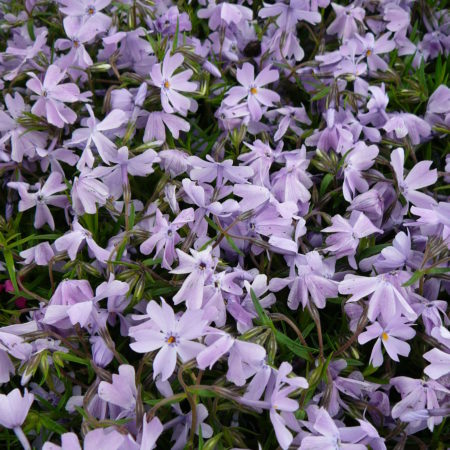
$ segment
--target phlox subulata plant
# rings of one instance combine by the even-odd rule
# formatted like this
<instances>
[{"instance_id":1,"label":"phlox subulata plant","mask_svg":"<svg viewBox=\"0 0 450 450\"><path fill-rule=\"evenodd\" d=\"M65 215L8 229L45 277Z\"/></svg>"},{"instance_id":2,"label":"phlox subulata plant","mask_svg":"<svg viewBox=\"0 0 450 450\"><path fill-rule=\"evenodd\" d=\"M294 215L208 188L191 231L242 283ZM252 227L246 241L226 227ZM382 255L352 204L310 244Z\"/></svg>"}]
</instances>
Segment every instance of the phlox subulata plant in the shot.
<instances>
[{"instance_id":1,"label":"phlox subulata plant","mask_svg":"<svg viewBox=\"0 0 450 450\"><path fill-rule=\"evenodd\" d=\"M450 411L450 338L448 314L450 225L448 136L450 132L449 15L442 0L417 1L241 0L12 0L0 4L0 447L50 450L255 449L444 449L449 437L445 424Z\"/></svg>"}]
</instances>

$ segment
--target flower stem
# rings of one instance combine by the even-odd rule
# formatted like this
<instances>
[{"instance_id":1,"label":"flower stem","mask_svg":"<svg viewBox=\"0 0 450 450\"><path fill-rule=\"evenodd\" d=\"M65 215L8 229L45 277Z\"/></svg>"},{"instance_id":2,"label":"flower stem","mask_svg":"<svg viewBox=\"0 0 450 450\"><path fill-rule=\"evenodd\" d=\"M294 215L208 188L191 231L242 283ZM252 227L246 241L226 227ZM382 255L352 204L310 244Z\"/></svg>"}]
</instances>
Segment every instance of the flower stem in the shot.
<instances>
[{"instance_id":1,"label":"flower stem","mask_svg":"<svg viewBox=\"0 0 450 450\"><path fill-rule=\"evenodd\" d=\"M29 442L26 436L21 427L16 427L13 429L24 450L31 450L31 447Z\"/></svg>"}]
</instances>

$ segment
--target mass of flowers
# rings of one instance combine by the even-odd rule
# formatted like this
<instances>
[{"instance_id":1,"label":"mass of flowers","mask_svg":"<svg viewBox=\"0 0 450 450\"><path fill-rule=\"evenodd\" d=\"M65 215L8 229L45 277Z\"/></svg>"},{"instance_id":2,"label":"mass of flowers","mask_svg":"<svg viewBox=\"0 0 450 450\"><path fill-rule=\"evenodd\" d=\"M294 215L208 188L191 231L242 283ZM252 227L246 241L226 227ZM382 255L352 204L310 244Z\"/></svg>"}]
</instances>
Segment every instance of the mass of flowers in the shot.
<instances>
[{"instance_id":1,"label":"mass of flowers","mask_svg":"<svg viewBox=\"0 0 450 450\"><path fill-rule=\"evenodd\" d=\"M202 450L325 450L444 449L450 441L450 335L446 300L450 291L450 88L450 14L443 0L232 0L2 0L0 10L0 449L51 450Z\"/></svg>"}]
</instances>

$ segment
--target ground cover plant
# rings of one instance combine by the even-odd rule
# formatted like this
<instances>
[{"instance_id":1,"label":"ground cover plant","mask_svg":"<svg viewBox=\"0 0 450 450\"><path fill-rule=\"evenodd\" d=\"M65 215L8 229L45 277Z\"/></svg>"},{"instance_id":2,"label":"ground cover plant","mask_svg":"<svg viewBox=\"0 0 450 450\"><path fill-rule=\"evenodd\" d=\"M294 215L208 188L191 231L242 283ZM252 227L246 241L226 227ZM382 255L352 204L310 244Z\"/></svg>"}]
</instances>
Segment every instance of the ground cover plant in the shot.
<instances>
[{"instance_id":1,"label":"ground cover plant","mask_svg":"<svg viewBox=\"0 0 450 450\"><path fill-rule=\"evenodd\" d=\"M448 200L450 111L449 66L449 15L443 0L360 0L331 3L327 0L242 1L186 0L0 0L0 309L0 449L124 450L175 449L347 449L444 449L450 438L446 421L450 408L450 341L446 299L449 289L450 204Z\"/></svg>"}]
</instances>

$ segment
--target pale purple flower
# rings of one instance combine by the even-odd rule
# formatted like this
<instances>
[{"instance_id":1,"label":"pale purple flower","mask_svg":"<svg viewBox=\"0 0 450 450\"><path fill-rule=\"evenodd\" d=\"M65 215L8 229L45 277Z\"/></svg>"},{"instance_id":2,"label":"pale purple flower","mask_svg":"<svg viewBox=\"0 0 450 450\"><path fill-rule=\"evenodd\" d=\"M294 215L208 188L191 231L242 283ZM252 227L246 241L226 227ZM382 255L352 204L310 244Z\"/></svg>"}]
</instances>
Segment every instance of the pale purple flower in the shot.
<instances>
[{"instance_id":1,"label":"pale purple flower","mask_svg":"<svg viewBox=\"0 0 450 450\"><path fill-rule=\"evenodd\" d=\"M149 113L144 133L144 142L148 142L156 140L166 142L166 132L165 128L167 127L175 139L178 139L180 135L180 131L188 132L190 129L190 124L184 119L173 114L170 114L164 111L157 111Z\"/></svg>"},{"instance_id":2,"label":"pale purple flower","mask_svg":"<svg viewBox=\"0 0 450 450\"><path fill-rule=\"evenodd\" d=\"M173 298L174 304L178 304L184 301L189 311L201 308L203 300L203 294L204 286L207 280L214 272L215 267L217 263L215 256L213 255L211 246L208 246L205 250L201 251L190 250L191 256L177 248L176 251L178 256L179 264L177 268L170 271L174 274L189 274L180 289Z\"/></svg>"},{"instance_id":3,"label":"pale purple flower","mask_svg":"<svg viewBox=\"0 0 450 450\"><path fill-rule=\"evenodd\" d=\"M304 106L299 107L285 106L284 107L272 110L266 113L267 118L277 118L280 114L283 118L279 121L277 130L274 136L274 141L279 141L286 133L289 129L299 136L301 136L303 132L302 128L299 127L297 123L303 123L309 125L312 123L306 112Z\"/></svg>"},{"instance_id":4,"label":"pale purple flower","mask_svg":"<svg viewBox=\"0 0 450 450\"><path fill-rule=\"evenodd\" d=\"M388 119L388 116L386 112L386 108L389 102L389 98L385 91L385 86L383 82L380 87L378 86L369 86L368 90L370 91L371 95L367 105L368 113L358 113L358 117L362 124L366 125L369 123L377 127L381 127L385 124Z\"/></svg>"},{"instance_id":5,"label":"pale purple flower","mask_svg":"<svg viewBox=\"0 0 450 450\"><path fill-rule=\"evenodd\" d=\"M88 23L90 27L94 28L99 32L106 31L109 27L112 21L110 17L101 11L107 7L111 2L111 0L57 0L60 4L60 11L68 16L75 21L81 20L82 23Z\"/></svg>"},{"instance_id":6,"label":"pale purple flower","mask_svg":"<svg viewBox=\"0 0 450 450\"><path fill-rule=\"evenodd\" d=\"M252 11L250 8L237 4L226 2L222 2L217 5L215 0L210 0L207 8L198 9L197 16L202 19L208 19L208 25L211 30L215 30L220 26L227 26L233 23L237 25L244 21L248 21L252 19L253 15Z\"/></svg>"},{"instance_id":7,"label":"pale purple flower","mask_svg":"<svg viewBox=\"0 0 450 450\"><path fill-rule=\"evenodd\" d=\"M172 309L163 299L161 306L154 301L149 302L147 308L147 316L150 320L129 329L129 335L136 340L129 345L135 352L144 353L160 349L153 362L153 376L155 380L159 374L162 381L167 380L175 370L177 355L185 362L195 358L205 346L196 340L204 335L205 326L207 322L203 319L203 310L187 310L177 319Z\"/></svg>"},{"instance_id":8,"label":"pale purple flower","mask_svg":"<svg viewBox=\"0 0 450 450\"><path fill-rule=\"evenodd\" d=\"M396 235L392 242L393 245L385 248L381 250L379 257L374 264L377 269L387 270L402 269L405 265L413 269L417 269L422 262L423 256L420 252L412 250L410 233L409 230L407 234L402 231Z\"/></svg>"},{"instance_id":9,"label":"pale purple flower","mask_svg":"<svg viewBox=\"0 0 450 450\"><path fill-rule=\"evenodd\" d=\"M104 183L108 186L110 194L115 198L119 198L123 193L125 188L128 184L128 175L144 177L154 172L153 165L161 161L153 149L149 149L135 156L130 157L130 153L127 146L125 146L118 149L116 155L113 154L110 162L114 164L109 167L104 169L102 178Z\"/></svg>"},{"instance_id":10,"label":"pale purple flower","mask_svg":"<svg viewBox=\"0 0 450 450\"><path fill-rule=\"evenodd\" d=\"M332 225L322 230L322 232L329 233L334 233L325 240L328 246L325 250L334 254L338 259L342 257L347 256L351 267L355 269L357 267L355 258L356 250L359 244L360 239L371 235L375 233L383 233L383 231L373 225L371 221L360 211L353 211L348 220L339 215L332 217Z\"/></svg>"},{"instance_id":11,"label":"pale purple flower","mask_svg":"<svg viewBox=\"0 0 450 450\"><path fill-rule=\"evenodd\" d=\"M267 66L255 77L253 64L248 63L244 63L242 67L237 69L236 75L237 81L242 85L233 87L227 92L227 97L222 101L229 106L235 106L245 97L252 120L259 121L263 114L262 106L270 107L280 101L280 97L276 92L262 87L279 79L279 74L277 70L271 68L271 66Z\"/></svg>"},{"instance_id":12,"label":"pale purple flower","mask_svg":"<svg viewBox=\"0 0 450 450\"><path fill-rule=\"evenodd\" d=\"M440 235L446 241L450 236L450 202L440 202L436 204L433 202L424 207L411 206L411 213L420 217L414 222L407 225L409 226L419 226L424 235Z\"/></svg>"},{"instance_id":13,"label":"pale purple flower","mask_svg":"<svg viewBox=\"0 0 450 450\"><path fill-rule=\"evenodd\" d=\"M281 202L298 202L305 203L309 201L311 197L309 190L313 185L310 174L306 170L309 165L309 161L306 155L306 147L302 146L299 150L284 153L283 158L285 162L285 166L272 175L272 191L275 197Z\"/></svg>"},{"instance_id":14,"label":"pale purple flower","mask_svg":"<svg viewBox=\"0 0 450 450\"><path fill-rule=\"evenodd\" d=\"M34 73L30 72L28 74L32 79L27 82L27 87L37 95L30 97L37 100L30 111L37 116L45 117L49 123L59 128L63 128L65 124L73 124L77 118L76 113L65 105L65 103L71 103L83 100L77 85L73 83L65 83L61 84L61 82L66 76L66 72L62 70L56 65L49 65L42 83Z\"/></svg>"},{"instance_id":15,"label":"pale purple flower","mask_svg":"<svg viewBox=\"0 0 450 450\"><path fill-rule=\"evenodd\" d=\"M84 69L93 65L93 61L86 49L84 45L93 39L98 31L88 23L81 25L77 21L71 20L71 17L66 17L63 21L63 25L68 39L57 39L54 46L59 50L69 50L69 52L57 60L56 64L63 69L67 70L75 75L82 75L82 70L71 68L74 67L79 67L80 69ZM87 77L85 73L83 77Z\"/></svg>"},{"instance_id":16,"label":"pale purple flower","mask_svg":"<svg viewBox=\"0 0 450 450\"><path fill-rule=\"evenodd\" d=\"M89 331L94 332L101 328L105 328L108 315L106 311L101 311L98 305L98 301L111 297L125 295L129 289L129 285L125 282L117 280L111 275L110 279L102 283L97 287L95 297L88 280L65 280L59 284L48 305L45 309L45 315L42 322L49 325L53 325L62 329L71 329L74 325L78 324L82 327L86 327Z\"/></svg>"},{"instance_id":17,"label":"pale purple flower","mask_svg":"<svg viewBox=\"0 0 450 450\"><path fill-rule=\"evenodd\" d=\"M16 373L15 367L12 362L9 356L10 355L19 360L23 361L27 361L31 355L32 351L32 347L31 344L25 342L23 338L11 333L2 331L0 330L0 384L7 383L10 381L11 376Z\"/></svg>"},{"instance_id":18,"label":"pale purple flower","mask_svg":"<svg viewBox=\"0 0 450 450\"><path fill-rule=\"evenodd\" d=\"M34 263L40 266L47 266L50 260L54 257L54 253L51 246L48 242L44 242L20 252L20 256L24 259L24 264L29 264Z\"/></svg>"},{"instance_id":19,"label":"pale purple flower","mask_svg":"<svg viewBox=\"0 0 450 450\"><path fill-rule=\"evenodd\" d=\"M101 381L98 388L98 394L101 399L114 405L120 407L121 411L119 415L114 419L121 419L127 417L131 417L135 415L137 393L134 366L123 364L118 367L118 374L112 374L112 383Z\"/></svg>"},{"instance_id":20,"label":"pale purple flower","mask_svg":"<svg viewBox=\"0 0 450 450\"><path fill-rule=\"evenodd\" d=\"M22 38L17 41L9 41L7 49L6 47L5 55L12 57L18 64L7 73L3 78L8 81L12 80L20 74L25 68L28 69L32 64L33 60L40 52L47 53L49 48L45 45L47 40L48 32L47 28L40 28L38 34L37 32L34 40L31 39L27 40Z\"/></svg>"},{"instance_id":21,"label":"pale purple flower","mask_svg":"<svg viewBox=\"0 0 450 450\"><path fill-rule=\"evenodd\" d=\"M350 203L356 192L362 193L367 191L369 187L368 183L363 176L361 172L370 168L374 163L375 158L378 156L379 151L377 146L373 145L367 146L363 141L359 141L351 152L347 154L343 166L344 183L342 188L344 199Z\"/></svg>"},{"instance_id":22,"label":"pale purple flower","mask_svg":"<svg viewBox=\"0 0 450 450\"><path fill-rule=\"evenodd\" d=\"M365 16L365 10L359 6L352 3L347 6L340 5L335 3L330 3L336 15L335 20L327 27L327 33L331 35L336 34L342 39L345 40L354 36L358 31L358 24L361 24Z\"/></svg>"},{"instance_id":23,"label":"pale purple flower","mask_svg":"<svg viewBox=\"0 0 450 450\"><path fill-rule=\"evenodd\" d=\"M321 14L310 10L310 6L308 2L304 0L290 0L288 5L277 1L275 4L262 3L264 6L258 12L259 17L264 19L270 17L277 17L276 22L279 27L288 31L295 29L297 22L301 21L305 21L315 25L321 21Z\"/></svg>"},{"instance_id":24,"label":"pale purple flower","mask_svg":"<svg viewBox=\"0 0 450 450\"><path fill-rule=\"evenodd\" d=\"M162 261L161 266L169 271L173 263L177 257L175 247L182 239L177 231L186 224L194 221L194 211L191 207L180 212L180 214L170 223L165 216L164 217L158 208L156 211L155 225L150 229L151 236L142 243L140 247L141 254L149 255L155 251L155 258L162 257Z\"/></svg>"},{"instance_id":25,"label":"pale purple flower","mask_svg":"<svg viewBox=\"0 0 450 450\"><path fill-rule=\"evenodd\" d=\"M425 194L416 190L432 185L436 182L438 177L436 169L430 170L430 166L432 165L433 161L421 161L414 166L409 172L405 179L404 176L404 152L403 148L398 148L391 152L391 163L394 169L399 189L405 198L416 206L421 207L427 207L431 204L435 203L434 200Z\"/></svg>"},{"instance_id":26,"label":"pale purple flower","mask_svg":"<svg viewBox=\"0 0 450 450\"><path fill-rule=\"evenodd\" d=\"M354 302L371 295L369 302L368 315L369 320L374 321L381 316L385 323L389 322L392 318L401 314L410 321L414 321L418 316L413 310L408 302L409 296L409 289L402 286L411 277L410 273L403 271L394 271L392 272L370 277L366 277L355 275L346 275L343 281L339 282L339 293L343 295L352 295L347 302Z\"/></svg>"},{"instance_id":27,"label":"pale purple flower","mask_svg":"<svg viewBox=\"0 0 450 450\"><path fill-rule=\"evenodd\" d=\"M96 204L103 205L105 204L109 195L109 191L107 187L104 183L97 179L97 175L96 172L85 172L81 173L79 177L74 178L71 192L72 200L72 206L77 214L82 215L85 213L91 214L95 214L97 210Z\"/></svg>"},{"instance_id":28,"label":"pale purple flower","mask_svg":"<svg viewBox=\"0 0 450 450\"><path fill-rule=\"evenodd\" d=\"M56 144L56 140L55 138L47 149L36 147L36 152L40 159L39 161L42 171L46 172L50 168L51 172L59 172L64 178L65 174L61 165L61 161L73 167L77 162L79 158L73 151L65 148L59 148L55 149Z\"/></svg>"},{"instance_id":29,"label":"pale purple flower","mask_svg":"<svg viewBox=\"0 0 450 450\"><path fill-rule=\"evenodd\" d=\"M13 97L9 93L4 96L4 101L8 111L0 110L0 132L2 132L2 137L0 140L0 145L3 146L6 142L10 141L11 151L11 160L18 162L22 162L24 156L33 157L38 147L44 147L47 141L46 133L38 131L33 131L29 130L19 123L18 119L22 117L23 113L29 111L29 107L25 103L23 98L17 91Z\"/></svg>"},{"instance_id":30,"label":"pale purple flower","mask_svg":"<svg viewBox=\"0 0 450 450\"><path fill-rule=\"evenodd\" d=\"M408 136L413 145L419 145L423 139L431 135L431 127L425 120L413 114L407 113L391 113L388 120L382 127L385 131L399 139L401 139Z\"/></svg>"},{"instance_id":31,"label":"pale purple flower","mask_svg":"<svg viewBox=\"0 0 450 450\"><path fill-rule=\"evenodd\" d=\"M281 141L277 144L276 148L272 149L269 144L257 139L251 144L244 142L245 145L252 151L239 155L238 159L251 167L254 173L253 178L254 183L260 186L270 187L270 181L269 172L272 165L275 161L279 162L282 161L282 154L283 142Z\"/></svg>"},{"instance_id":32,"label":"pale purple flower","mask_svg":"<svg viewBox=\"0 0 450 450\"><path fill-rule=\"evenodd\" d=\"M317 131L306 139L305 142L307 146L315 146L319 150L327 152L332 149L339 153L344 154L353 147L355 140L354 135L343 118L343 114L341 112L337 113L335 109L331 107L326 111L325 115L326 126L323 130Z\"/></svg>"},{"instance_id":33,"label":"pale purple flower","mask_svg":"<svg viewBox=\"0 0 450 450\"><path fill-rule=\"evenodd\" d=\"M94 162L94 157L90 146L94 144L99 155L106 164L109 164L117 154L117 147L109 138L106 134L119 128L128 121L128 116L124 111L116 109L111 111L102 121L97 120L89 103L86 107L89 113L89 118L85 119L86 128L79 128L74 131L70 140L65 143L68 146L77 146L84 145L83 153L77 165L78 170L82 170L86 165L92 169Z\"/></svg>"},{"instance_id":34,"label":"pale purple flower","mask_svg":"<svg viewBox=\"0 0 450 450\"><path fill-rule=\"evenodd\" d=\"M450 332L445 326L436 326L431 332L431 336L436 339L439 343L443 345L446 351L436 348L434 348L423 355L424 359L431 363L424 369L424 373L434 380L444 377L450 372Z\"/></svg>"},{"instance_id":35,"label":"pale purple flower","mask_svg":"<svg viewBox=\"0 0 450 450\"><path fill-rule=\"evenodd\" d=\"M246 183L249 178L253 176L253 171L250 167L240 166L233 166L233 162L230 158L220 162L215 161L210 155L206 155L206 161L196 156L190 156L187 161L191 168L189 175L192 180L202 183L210 183L216 180L216 187L221 187L226 181L230 181L233 183Z\"/></svg>"},{"instance_id":36,"label":"pale purple flower","mask_svg":"<svg viewBox=\"0 0 450 450\"><path fill-rule=\"evenodd\" d=\"M373 33L367 33L364 37L356 33L355 38L359 41L360 45L358 51L362 56L366 58L367 64L371 71L386 71L389 65L378 55L391 52L395 47L395 42L392 40L388 40L392 33L385 33L375 40Z\"/></svg>"},{"instance_id":37,"label":"pale purple flower","mask_svg":"<svg viewBox=\"0 0 450 450\"><path fill-rule=\"evenodd\" d=\"M274 278L270 281L269 288L271 291L276 292L289 285L288 307L294 310L298 309L300 302L304 309L311 301L319 308L325 308L327 298L333 298L338 296L338 283L330 279L334 273L334 259L323 260L320 254L315 250L304 255L298 255L294 260L295 268L292 275L286 279L278 278Z\"/></svg>"},{"instance_id":38,"label":"pale purple flower","mask_svg":"<svg viewBox=\"0 0 450 450\"><path fill-rule=\"evenodd\" d=\"M303 377L287 377L292 371L292 366L284 360L281 364L277 373L273 390L270 394L270 398L266 399L270 402L270 417L278 442L283 450L287 450L293 439L292 433L288 430L288 426L292 428L292 423L295 422L293 413L299 409L299 405L297 401L288 397L293 392L300 388L304 389L308 389L308 382Z\"/></svg>"},{"instance_id":39,"label":"pale purple flower","mask_svg":"<svg viewBox=\"0 0 450 450\"><path fill-rule=\"evenodd\" d=\"M210 329L207 333L206 341L207 347L202 350L197 356L197 363L199 368L204 369L209 366L210 370L218 360L224 355L228 355L228 371L226 375L227 379L238 386L243 386L248 378L257 373L266 356L266 352L264 348L258 344L233 338L232 336L222 330Z\"/></svg>"},{"instance_id":40,"label":"pale purple flower","mask_svg":"<svg viewBox=\"0 0 450 450\"><path fill-rule=\"evenodd\" d=\"M110 258L110 252L100 247L93 238L91 232L82 227L77 220L73 222L72 229L73 230L60 237L54 242L55 248L59 251L67 251L70 259L75 260L82 244L86 243L89 249L98 261L105 262Z\"/></svg>"},{"instance_id":41,"label":"pale purple flower","mask_svg":"<svg viewBox=\"0 0 450 450\"><path fill-rule=\"evenodd\" d=\"M314 434L308 435L303 438L300 445L299 450L333 450L337 449L344 450L366 450L367 446L363 444L353 443L360 437L357 430L353 430L349 434L346 428L337 426L326 410L322 407L312 414L312 409L309 409L308 414L309 420L314 419L314 422L309 422L311 430Z\"/></svg>"},{"instance_id":42,"label":"pale purple flower","mask_svg":"<svg viewBox=\"0 0 450 450\"><path fill-rule=\"evenodd\" d=\"M172 441L175 441L170 448L173 450L183 450L188 442L189 432L192 426L192 417L193 413L191 409L187 414L182 414L173 420L179 422L174 428L172 437ZM205 422L205 421L208 416L208 409L202 404L196 404L196 428L195 432L198 436L201 432L202 437L208 439L214 434L213 428Z\"/></svg>"},{"instance_id":43,"label":"pale purple flower","mask_svg":"<svg viewBox=\"0 0 450 450\"><path fill-rule=\"evenodd\" d=\"M439 400L444 395L449 395L450 391L436 381L428 380L429 381L402 376L391 379L390 384L400 393L402 400L393 406L391 414L394 419L398 418L406 412L417 410L440 408ZM409 424L408 428L413 428L421 429L427 427L433 432L434 426L442 423L443 417L435 416L431 416L424 420L418 419L418 421ZM419 426L422 421L424 426Z\"/></svg>"},{"instance_id":44,"label":"pale purple flower","mask_svg":"<svg viewBox=\"0 0 450 450\"><path fill-rule=\"evenodd\" d=\"M13 429L17 437L25 450L31 450L31 447L21 427L27 416L30 408L34 400L34 395L30 393L25 389L22 397L20 390L16 388L7 394L0 394L0 425L6 428Z\"/></svg>"},{"instance_id":45,"label":"pale purple flower","mask_svg":"<svg viewBox=\"0 0 450 450\"><path fill-rule=\"evenodd\" d=\"M431 125L437 125L442 124L448 127L450 124L450 88L443 84L436 89L430 97L428 101L426 114L424 119Z\"/></svg>"},{"instance_id":46,"label":"pale purple flower","mask_svg":"<svg viewBox=\"0 0 450 450\"><path fill-rule=\"evenodd\" d=\"M162 64L158 63L153 66L150 73L151 78L154 85L161 90L161 103L165 112L170 114L176 112L186 116L189 110L195 111L197 107L195 100L186 97L179 93L179 91L186 92L194 92L197 88L197 83L189 81L193 73L191 69L185 70L174 75L175 70L183 64L184 58L181 53L175 53L172 57L169 50L165 56Z\"/></svg>"},{"instance_id":47,"label":"pale purple flower","mask_svg":"<svg viewBox=\"0 0 450 450\"><path fill-rule=\"evenodd\" d=\"M410 350L410 345L404 341L415 337L415 332L404 318L398 316L391 319L384 327L380 322L375 322L367 327L365 331L358 336L358 343L364 344L374 339L376 339L369 361L374 367L379 367L383 362L383 358L381 344L392 360L399 362L398 355L408 357Z\"/></svg>"},{"instance_id":48,"label":"pale purple flower","mask_svg":"<svg viewBox=\"0 0 450 450\"><path fill-rule=\"evenodd\" d=\"M173 178L187 171L188 167L188 159L189 155L183 151L174 149L164 150L158 152L158 156L159 156L161 160L160 164L163 169Z\"/></svg>"},{"instance_id":49,"label":"pale purple flower","mask_svg":"<svg viewBox=\"0 0 450 450\"><path fill-rule=\"evenodd\" d=\"M34 223L34 228L40 228L46 224L54 231L55 225L54 220L48 205L64 208L68 204L67 195L54 195L66 189L66 185L62 181L62 177L60 173L54 172L48 178L43 186L38 183L36 192L29 192L29 187L26 183L20 182L11 182L7 184L11 187L17 189L21 198L19 202L19 211L25 211L36 206L36 211Z\"/></svg>"}]
</instances>

